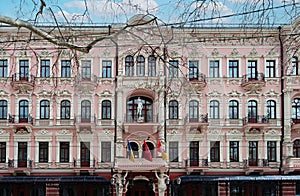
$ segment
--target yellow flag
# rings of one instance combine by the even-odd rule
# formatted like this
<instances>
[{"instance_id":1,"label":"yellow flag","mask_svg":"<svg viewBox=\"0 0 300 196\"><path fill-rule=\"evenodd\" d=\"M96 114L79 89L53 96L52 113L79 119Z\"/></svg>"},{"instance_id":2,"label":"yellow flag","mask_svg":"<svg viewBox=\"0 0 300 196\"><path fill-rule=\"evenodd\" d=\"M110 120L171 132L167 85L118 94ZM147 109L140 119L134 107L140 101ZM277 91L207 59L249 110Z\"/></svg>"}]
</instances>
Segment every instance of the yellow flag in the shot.
<instances>
[{"instance_id":1,"label":"yellow flag","mask_svg":"<svg viewBox=\"0 0 300 196\"><path fill-rule=\"evenodd\" d=\"M163 151L162 152L162 159L164 160L168 160L169 159L167 154Z\"/></svg>"}]
</instances>

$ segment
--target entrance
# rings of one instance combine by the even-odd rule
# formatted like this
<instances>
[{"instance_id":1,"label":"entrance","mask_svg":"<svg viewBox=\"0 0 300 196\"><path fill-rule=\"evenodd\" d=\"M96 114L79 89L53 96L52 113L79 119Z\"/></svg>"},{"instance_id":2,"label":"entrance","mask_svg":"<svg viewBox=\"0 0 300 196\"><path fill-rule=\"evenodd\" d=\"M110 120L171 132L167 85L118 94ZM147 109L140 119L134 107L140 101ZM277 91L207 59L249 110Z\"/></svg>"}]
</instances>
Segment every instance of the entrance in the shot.
<instances>
[{"instance_id":1,"label":"entrance","mask_svg":"<svg viewBox=\"0 0 300 196\"><path fill-rule=\"evenodd\" d=\"M126 196L155 196L155 194L152 189L152 183L149 182L144 180L137 180L135 181L134 181L133 185L129 187L128 192L127 190Z\"/></svg>"}]
</instances>

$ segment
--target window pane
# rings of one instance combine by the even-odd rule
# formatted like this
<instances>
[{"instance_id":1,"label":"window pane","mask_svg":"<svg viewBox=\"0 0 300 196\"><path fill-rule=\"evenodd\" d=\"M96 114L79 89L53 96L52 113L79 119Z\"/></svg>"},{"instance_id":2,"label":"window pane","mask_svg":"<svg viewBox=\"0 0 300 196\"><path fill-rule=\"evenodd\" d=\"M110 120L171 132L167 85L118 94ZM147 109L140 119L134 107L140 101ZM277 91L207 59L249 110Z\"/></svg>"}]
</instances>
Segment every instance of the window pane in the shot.
<instances>
[{"instance_id":1,"label":"window pane","mask_svg":"<svg viewBox=\"0 0 300 196\"><path fill-rule=\"evenodd\" d=\"M48 161L48 142L39 142L39 162L43 163L47 163Z\"/></svg>"},{"instance_id":2,"label":"window pane","mask_svg":"<svg viewBox=\"0 0 300 196\"><path fill-rule=\"evenodd\" d=\"M169 142L169 154L170 162L178 162L178 142Z\"/></svg>"},{"instance_id":3,"label":"window pane","mask_svg":"<svg viewBox=\"0 0 300 196\"><path fill-rule=\"evenodd\" d=\"M229 77L234 78L238 78L239 76L239 74L238 69L239 71L238 61L236 60L230 60L229 63Z\"/></svg>"},{"instance_id":4,"label":"window pane","mask_svg":"<svg viewBox=\"0 0 300 196\"><path fill-rule=\"evenodd\" d=\"M189 79L192 80L197 80L198 78L198 61L189 61Z\"/></svg>"},{"instance_id":5,"label":"window pane","mask_svg":"<svg viewBox=\"0 0 300 196\"><path fill-rule=\"evenodd\" d=\"M50 60L48 60L42 59L41 62L41 74L40 72L41 77L50 77Z\"/></svg>"},{"instance_id":6,"label":"window pane","mask_svg":"<svg viewBox=\"0 0 300 196\"><path fill-rule=\"evenodd\" d=\"M60 142L60 162L64 162L68 163L69 161L69 142Z\"/></svg>"},{"instance_id":7,"label":"window pane","mask_svg":"<svg viewBox=\"0 0 300 196\"><path fill-rule=\"evenodd\" d=\"M214 78L218 78L219 76L219 61L210 61L210 65L209 69L210 73L210 77Z\"/></svg>"},{"instance_id":8,"label":"window pane","mask_svg":"<svg viewBox=\"0 0 300 196\"><path fill-rule=\"evenodd\" d=\"M169 61L169 77L172 78L177 78L178 76L178 61Z\"/></svg>"},{"instance_id":9,"label":"window pane","mask_svg":"<svg viewBox=\"0 0 300 196\"><path fill-rule=\"evenodd\" d=\"M111 142L101 142L101 161L104 162L111 162Z\"/></svg>"},{"instance_id":10,"label":"window pane","mask_svg":"<svg viewBox=\"0 0 300 196\"><path fill-rule=\"evenodd\" d=\"M102 77L105 78L111 78L112 76L112 62L110 61L102 61Z\"/></svg>"},{"instance_id":11,"label":"window pane","mask_svg":"<svg viewBox=\"0 0 300 196\"><path fill-rule=\"evenodd\" d=\"M7 77L8 67L8 60L4 59L0 59L0 77Z\"/></svg>"},{"instance_id":12,"label":"window pane","mask_svg":"<svg viewBox=\"0 0 300 196\"><path fill-rule=\"evenodd\" d=\"M71 61L69 60L62 60L61 63L61 77L71 77Z\"/></svg>"}]
</instances>

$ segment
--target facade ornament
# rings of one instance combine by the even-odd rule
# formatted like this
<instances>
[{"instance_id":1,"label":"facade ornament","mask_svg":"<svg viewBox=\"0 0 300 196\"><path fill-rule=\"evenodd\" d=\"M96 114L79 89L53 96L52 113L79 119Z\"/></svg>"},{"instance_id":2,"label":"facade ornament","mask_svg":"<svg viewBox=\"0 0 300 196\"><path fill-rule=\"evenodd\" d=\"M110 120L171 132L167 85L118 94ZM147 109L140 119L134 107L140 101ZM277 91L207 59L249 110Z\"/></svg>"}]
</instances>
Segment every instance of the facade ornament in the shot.
<instances>
[{"instance_id":1,"label":"facade ornament","mask_svg":"<svg viewBox=\"0 0 300 196\"><path fill-rule=\"evenodd\" d=\"M126 178L128 174L128 170L125 175L121 176L123 175L121 173L115 174L112 176L111 183L113 185L116 187L116 196L122 196L123 194L123 193L127 192L128 181L126 184ZM123 189L126 188L126 189L124 192Z\"/></svg>"},{"instance_id":2,"label":"facade ornament","mask_svg":"<svg viewBox=\"0 0 300 196\"><path fill-rule=\"evenodd\" d=\"M159 196L164 196L165 194L165 192L167 188L167 184L169 184L169 176L165 174L162 171L158 176L157 171L155 171L155 175L158 181L158 188Z\"/></svg>"},{"instance_id":3,"label":"facade ornament","mask_svg":"<svg viewBox=\"0 0 300 196\"><path fill-rule=\"evenodd\" d=\"M217 49L216 47L212 52L211 55L214 56L219 56L220 54L218 50Z\"/></svg>"},{"instance_id":4,"label":"facade ornament","mask_svg":"<svg viewBox=\"0 0 300 196\"><path fill-rule=\"evenodd\" d=\"M253 56L251 57L256 56L258 55L258 54L255 48L254 48L250 51L249 56Z\"/></svg>"},{"instance_id":5,"label":"facade ornament","mask_svg":"<svg viewBox=\"0 0 300 196\"><path fill-rule=\"evenodd\" d=\"M230 54L232 56L239 56L239 53L237 49L235 47Z\"/></svg>"}]
</instances>

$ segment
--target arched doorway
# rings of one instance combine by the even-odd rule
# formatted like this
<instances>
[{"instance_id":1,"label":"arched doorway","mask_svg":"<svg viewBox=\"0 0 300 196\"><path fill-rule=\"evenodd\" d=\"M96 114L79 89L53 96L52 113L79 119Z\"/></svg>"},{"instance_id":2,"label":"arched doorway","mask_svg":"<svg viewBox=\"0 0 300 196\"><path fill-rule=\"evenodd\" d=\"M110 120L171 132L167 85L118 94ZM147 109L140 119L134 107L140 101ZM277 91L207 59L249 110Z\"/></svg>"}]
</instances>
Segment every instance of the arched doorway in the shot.
<instances>
[{"instance_id":1,"label":"arched doorway","mask_svg":"<svg viewBox=\"0 0 300 196\"><path fill-rule=\"evenodd\" d=\"M155 194L153 190L153 183L149 181L143 180L137 180L133 181L132 185L130 185L126 194L126 196L155 196Z\"/></svg>"}]
</instances>

